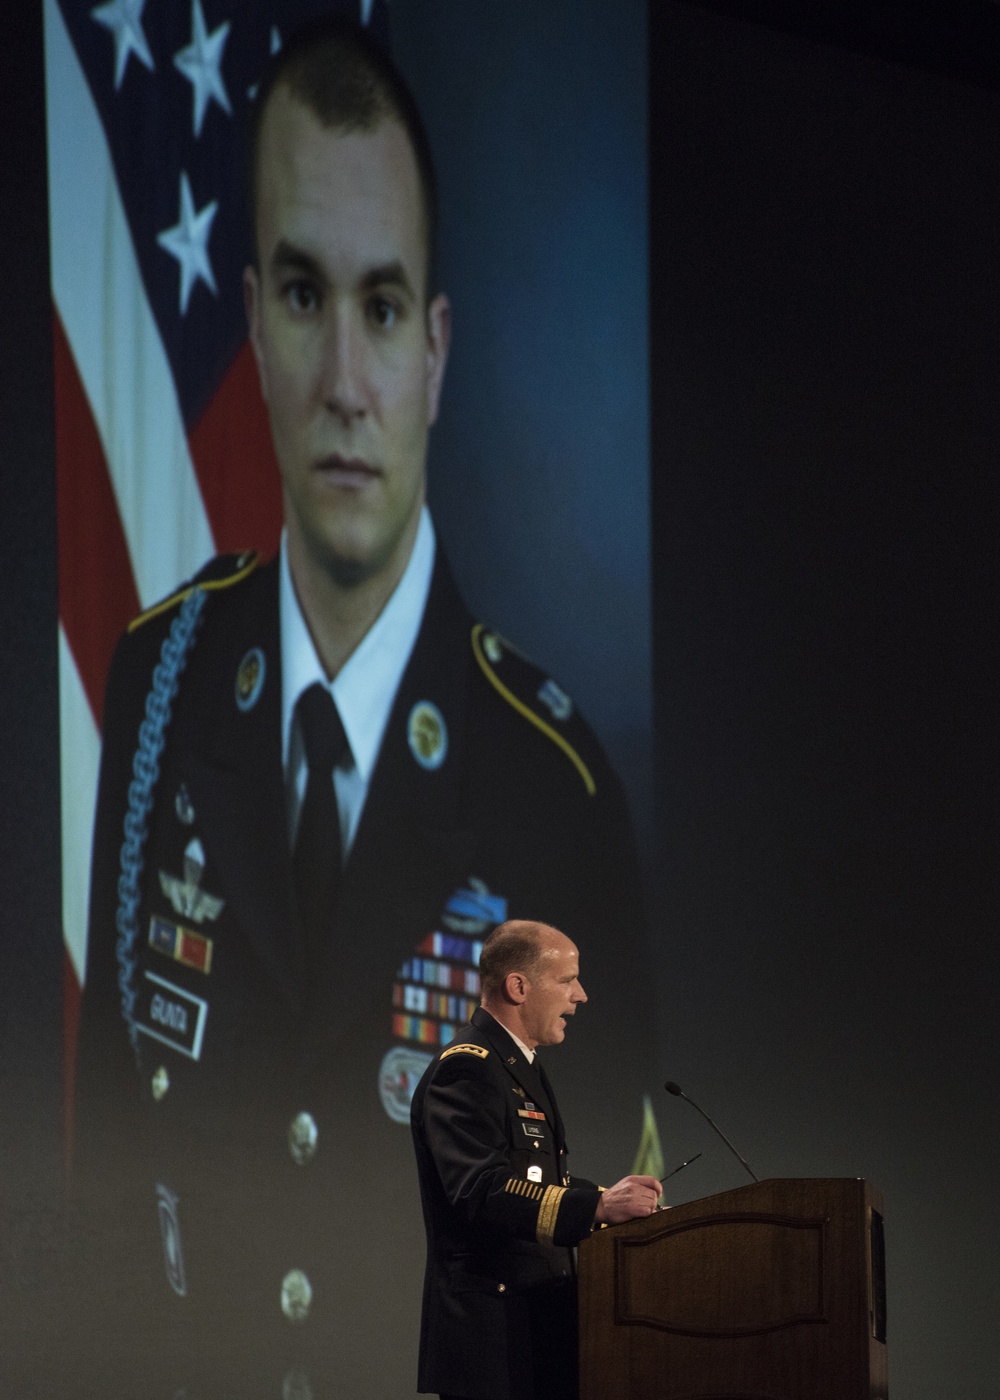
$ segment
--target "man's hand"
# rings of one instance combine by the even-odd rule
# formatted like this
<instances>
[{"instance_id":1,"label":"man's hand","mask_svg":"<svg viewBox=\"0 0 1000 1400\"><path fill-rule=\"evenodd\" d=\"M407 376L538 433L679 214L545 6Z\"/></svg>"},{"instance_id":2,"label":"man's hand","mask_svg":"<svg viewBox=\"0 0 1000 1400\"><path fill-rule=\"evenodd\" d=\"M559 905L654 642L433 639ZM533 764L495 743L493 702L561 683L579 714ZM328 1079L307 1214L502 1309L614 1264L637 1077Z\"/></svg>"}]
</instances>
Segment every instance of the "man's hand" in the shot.
<instances>
[{"instance_id":1,"label":"man's hand","mask_svg":"<svg viewBox=\"0 0 1000 1400\"><path fill-rule=\"evenodd\" d=\"M624 1178L602 1193L595 1215L595 1225L621 1223L628 1220L648 1216L656 1210L662 1185L657 1179L650 1176L631 1175Z\"/></svg>"}]
</instances>

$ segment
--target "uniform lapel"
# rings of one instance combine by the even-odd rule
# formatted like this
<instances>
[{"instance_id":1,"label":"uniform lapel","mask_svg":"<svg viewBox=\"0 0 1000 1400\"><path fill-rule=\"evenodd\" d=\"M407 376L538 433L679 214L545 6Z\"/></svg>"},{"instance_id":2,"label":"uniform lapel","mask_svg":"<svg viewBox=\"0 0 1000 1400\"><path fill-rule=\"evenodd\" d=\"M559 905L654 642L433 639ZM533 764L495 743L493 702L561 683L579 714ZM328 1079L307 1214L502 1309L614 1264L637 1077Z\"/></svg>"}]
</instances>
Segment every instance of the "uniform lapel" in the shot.
<instances>
[{"instance_id":1,"label":"uniform lapel","mask_svg":"<svg viewBox=\"0 0 1000 1400\"><path fill-rule=\"evenodd\" d=\"M278 616L278 568L275 560L243 585L235 618L229 610L214 630L210 613L199 647L214 649L206 664L199 668L200 692L189 697L189 722L192 714L199 729L185 759L185 774L199 818L206 851L231 912L270 974L293 1001L303 996L304 960L294 899L281 754L281 671ZM249 709L242 710L236 703L236 677L243 659L255 648L264 656L264 681L258 697Z\"/></svg>"},{"instance_id":2,"label":"uniform lapel","mask_svg":"<svg viewBox=\"0 0 1000 1400\"><path fill-rule=\"evenodd\" d=\"M466 829L461 781L468 674L470 622L439 551L420 632L394 702L356 836L341 882L335 933L339 981L346 986L356 985L377 966L390 979L401 959L412 954L414 934L433 930L449 893L467 879L473 851L471 833ZM431 705L443 721L443 754L437 766L424 767L414 755L409 736L411 714L420 703Z\"/></svg>"},{"instance_id":3,"label":"uniform lapel","mask_svg":"<svg viewBox=\"0 0 1000 1400\"><path fill-rule=\"evenodd\" d=\"M542 1101L545 1107L556 1136L557 1142L562 1146L565 1142L564 1128L554 1093L540 1057L536 1053L536 1058L534 1064L537 1068L539 1081L543 1091L544 1097Z\"/></svg>"},{"instance_id":4,"label":"uniform lapel","mask_svg":"<svg viewBox=\"0 0 1000 1400\"><path fill-rule=\"evenodd\" d=\"M547 1107L541 1095L542 1083L535 1068L527 1059L523 1052L500 1022L483 1008L479 1006L473 1014L472 1022L487 1038L500 1058L507 1072L530 1100L540 1102L544 1111Z\"/></svg>"},{"instance_id":5,"label":"uniform lapel","mask_svg":"<svg viewBox=\"0 0 1000 1400\"><path fill-rule=\"evenodd\" d=\"M474 841L464 822L462 778L471 623L439 550L420 632L393 706L354 843L341 880L333 938L335 1023L348 1024L368 985L389 986L398 961L412 953L414 931L431 931L450 892L468 878ZM212 630L210 614L197 647L213 649L209 663L196 670L198 692L190 696L189 709L197 715L198 733L185 758L185 771L220 891L270 973L294 1001L304 997L304 953L294 894L281 754L281 678L277 560L246 582L236 617L226 611L225 626ZM445 753L438 767L423 767L414 756L408 737L410 716L419 702L430 702L444 719ZM259 699L244 713L235 704L235 680L241 661L255 647L265 656L266 675Z\"/></svg>"},{"instance_id":6,"label":"uniform lapel","mask_svg":"<svg viewBox=\"0 0 1000 1400\"><path fill-rule=\"evenodd\" d=\"M533 1062L529 1063L526 1057L506 1030L491 1014L480 1007L473 1013L472 1022L490 1041L511 1077L540 1108L544 1112L558 1144L564 1145L564 1130L552 1088L537 1052Z\"/></svg>"}]
</instances>

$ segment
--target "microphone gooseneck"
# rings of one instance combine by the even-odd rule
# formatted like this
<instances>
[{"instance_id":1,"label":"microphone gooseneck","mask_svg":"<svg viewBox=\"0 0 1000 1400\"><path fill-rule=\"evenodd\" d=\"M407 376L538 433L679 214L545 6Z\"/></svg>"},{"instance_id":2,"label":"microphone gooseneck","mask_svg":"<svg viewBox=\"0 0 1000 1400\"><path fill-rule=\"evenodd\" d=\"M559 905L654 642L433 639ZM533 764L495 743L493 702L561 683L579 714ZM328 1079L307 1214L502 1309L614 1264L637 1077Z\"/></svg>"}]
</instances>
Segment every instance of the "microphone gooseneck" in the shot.
<instances>
[{"instance_id":1,"label":"microphone gooseneck","mask_svg":"<svg viewBox=\"0 0 1000 1400\"><path fill-rule=\"evenodd\" d=\"M755 1183L759 1180L746 1161L718 1126L681 1088L676 1082L667 1080L664 1085L664 1089L672 1095L680 1097L690 1104L705 1120L739 1161Z\"/></svg>"}]
</instances>

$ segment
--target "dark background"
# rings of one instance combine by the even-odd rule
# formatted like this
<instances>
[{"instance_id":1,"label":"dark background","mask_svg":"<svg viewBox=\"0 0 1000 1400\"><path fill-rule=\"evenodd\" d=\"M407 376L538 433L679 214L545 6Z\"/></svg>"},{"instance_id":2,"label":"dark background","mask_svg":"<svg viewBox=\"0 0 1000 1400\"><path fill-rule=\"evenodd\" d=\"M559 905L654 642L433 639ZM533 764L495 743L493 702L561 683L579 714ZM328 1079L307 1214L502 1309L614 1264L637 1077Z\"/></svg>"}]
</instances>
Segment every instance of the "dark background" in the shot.
<instances>
[{"instance_id":1,"label":"dark background","mask_svg":"<svg viewBox=\"0 0 1000 1400\"><path fill-rule=\"evenodd\" d=\"M865 1175L886 1194L890 1381L895 1400L988 1400L1000 1375L996 1140L996 566L1000 237L998 96L994 87L1000 31L990 7L870 6L835 9L847 48L817 39L839 24L831 6L651 5L652 389L655 710L660 831L660 950L665 1068L731 1135L758 1175ZM705 1157L676 1179L674 1200L739 1182L740 1171L682 1101L668 1099L661 1115L671 1163L704 1145ZM781 22L782 30L733 18L742 9Z\"/></svg>"},{"instance_id":2,"label":"dark background","mask_svg":"<svg viewBox=\"0 0 1000 1400\"><path fill-rule=\"evenodd\" d=\"M835 22L822 5L651 5L651 476L656 783L659 806L654 926L661 983L663 1068L720 1120L759 1175L866 1175L886 1193L891 1375L895 1400L992 1400L1000 1370L995 1182L996 831L995 572L998 280L996 12L991 6L838 6ZM0 756L4 894L0 904L0 1283L7 1323L44 1306L60 1190L61 933L59 927L55 533L40 22L32 11L8 18L1 63L4 290L0 308L0 534L5 582L0 594ZM658 1107L669 1166L702 1147L705 1156L675 1180L671 1201L738 1184L741 1174L686 1105L670 1098Z\"/></svg>"},{"instance_id":3,"label":"dark background","mask_svg":"<svg viewBox=\"0 0 1000 1400\"><path fill-rule=\"evenodd\" d=\"M593 724L627 786L645 834L651 825L651 715L646 100L645 0L561 0L540 6L532 0L475 5L465 0L391 0L392 50L417 95L438 161L441 211L440 267L453 307L453 340L439 421L432 432L428 468L431 511L469 605L554 675Z\"/></svg>"},{"instance_id":4,"label":"dark background","mask_svg":"<svg viewBox=\"0 0 1000 1400\"><path fill-rule=\"evenodd\" d=\"M63 963L60 881L57 558L41 7L28 6L5 15L0 55L0 253L4 270L0 295L0 848L0 1298L0 1357L8 1355L10 1345L51 1295L62 1195L62 1063L61 1006Z\"/></svg>"}]
</instances>

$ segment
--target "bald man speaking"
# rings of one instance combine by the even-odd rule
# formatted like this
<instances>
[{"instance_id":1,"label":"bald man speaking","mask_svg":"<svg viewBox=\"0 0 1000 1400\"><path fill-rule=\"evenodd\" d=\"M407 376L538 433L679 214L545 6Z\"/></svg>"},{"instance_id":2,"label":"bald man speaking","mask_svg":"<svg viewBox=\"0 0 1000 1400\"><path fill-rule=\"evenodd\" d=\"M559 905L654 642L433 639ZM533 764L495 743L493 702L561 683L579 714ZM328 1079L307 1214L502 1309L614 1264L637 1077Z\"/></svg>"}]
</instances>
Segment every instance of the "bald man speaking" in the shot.
<instances>
[{"instance_id":1,"label":"bald man speaking","mask_svg":"<svg viewBox=\"0 0 1000 1400\"><path fill-rule=\"evenodd\" d=\"M451 1400L574 1400L577 1394L577 1327L573 1247L597 1226L649 1215L657 1206L661 1183L651 1176L628 1176L606 1190L570 1174L563 1125L549 1080L535 1050L563 1041L568 1020L587 999L579 977L579 951L570 939L551 926L512 920L497 927L484 944L480 962L482 1004L428 1067L413 1097L411 1116L427 1239L418 1389Z\"/></svg>"}]
</instances>

